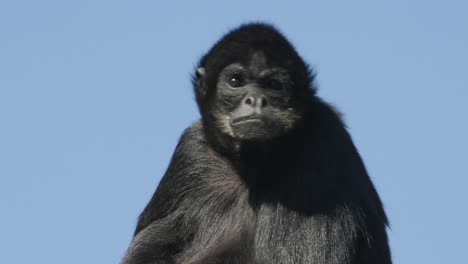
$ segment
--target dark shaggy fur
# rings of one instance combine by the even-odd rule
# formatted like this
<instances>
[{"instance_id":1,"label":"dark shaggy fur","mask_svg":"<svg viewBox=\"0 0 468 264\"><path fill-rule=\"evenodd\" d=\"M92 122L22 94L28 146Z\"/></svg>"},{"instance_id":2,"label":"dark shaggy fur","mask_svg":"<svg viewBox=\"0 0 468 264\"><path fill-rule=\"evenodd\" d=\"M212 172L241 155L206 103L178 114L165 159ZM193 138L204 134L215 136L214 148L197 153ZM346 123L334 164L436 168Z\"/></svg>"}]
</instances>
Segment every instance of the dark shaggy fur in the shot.
<instances>
[{"instance_id":1,"label":"dark shaggy fur","mask_svg":"<svg viewBox=\"0 0 468 264\"><path fill-rule=\"evenodd\" d=\"M140 216L133 240L121 264L154 263L285 263L368 264L372 263L387 264L391 263L386 231L387 220L378 195L366 171L362 161L344 125L336 111L316 96L312 76L309 69L288 41L272 27L264 24L251 24L242 26L226 35L201 59L200 66L206 69L206 74L197 74L194 78L196 97L203 118L186 129L177 146L170 164L153 197ZM293 88L288 95L292 101L292 106L300 110L301 120L284 135L268 140L240 140L223 132L212 118L213 110L216 106L218 76L225 67L236 62L247 65L251 54L261 50L270 63L287 70L293 82Z\"/></svg>"}]
</instances>

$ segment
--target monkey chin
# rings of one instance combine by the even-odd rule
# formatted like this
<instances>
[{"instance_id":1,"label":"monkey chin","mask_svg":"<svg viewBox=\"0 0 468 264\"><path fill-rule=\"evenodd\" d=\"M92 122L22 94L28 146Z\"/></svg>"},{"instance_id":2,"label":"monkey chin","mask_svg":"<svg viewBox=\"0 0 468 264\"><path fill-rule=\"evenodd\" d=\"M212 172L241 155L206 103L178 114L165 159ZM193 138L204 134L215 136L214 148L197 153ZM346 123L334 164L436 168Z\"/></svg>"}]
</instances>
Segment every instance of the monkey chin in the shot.
<instances>
[{"instance_id":1,"label":"monkey chin","mask_svg":"<svg viewBox=\"0 0 468 264\"><path fill-rule=\"evenodd\" d=\"M251 141L266 141L271 140L282 135L278 131L278 128L274 125L269 123L264 120L260 119L250 119L242 121L231 124L231 130L233 133L234 137L240 140Z\"/></svg>"}]
</instances>

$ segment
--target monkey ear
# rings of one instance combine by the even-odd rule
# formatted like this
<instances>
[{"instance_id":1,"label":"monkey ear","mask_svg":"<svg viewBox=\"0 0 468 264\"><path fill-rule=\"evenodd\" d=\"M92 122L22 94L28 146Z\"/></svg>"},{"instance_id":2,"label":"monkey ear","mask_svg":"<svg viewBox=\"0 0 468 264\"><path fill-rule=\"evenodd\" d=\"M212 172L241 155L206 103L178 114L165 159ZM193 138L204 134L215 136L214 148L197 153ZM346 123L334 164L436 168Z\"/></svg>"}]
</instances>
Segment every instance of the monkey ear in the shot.
<instances>
[{"instance_id":1,"label":"monkey ear","mask_svg":"<svg viewBox=\"0 0 468 264\"><path fill-rule=\"evenodd\" d=\"M205 80L204 80L206 76L206 71L204 67L200 67L198 68L197 68L194 81L195 81L196 91L197 97L203 98L206 94Z\"/></svg>"},{"instance_id":2,"label":"monkey ear","mask_svg":"<svg viewBox=\"0 0 468 264\"><path fill-rule=\"evenodd\" d=\"M201 77L205 76L205 74L206 72L204 67L200 67L198 68L197 68L196 72L196 76L197 78L201 78Z\"/></svg>"}]
</instances>

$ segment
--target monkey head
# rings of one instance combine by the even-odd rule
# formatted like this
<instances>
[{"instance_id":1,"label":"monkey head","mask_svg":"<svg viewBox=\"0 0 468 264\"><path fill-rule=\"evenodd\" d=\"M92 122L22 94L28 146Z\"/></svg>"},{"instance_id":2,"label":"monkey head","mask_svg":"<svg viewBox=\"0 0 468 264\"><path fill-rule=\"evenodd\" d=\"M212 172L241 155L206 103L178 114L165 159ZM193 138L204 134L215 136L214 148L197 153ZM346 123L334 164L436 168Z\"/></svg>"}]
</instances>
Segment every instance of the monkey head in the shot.
<instances>
[{"instance_id":1,"label":"monkey head","mask_svg":"<svg viewBox=\"0 0 468 264\"><path fill-rule=\"evenodd\" d=\"M201 60L194 77L194 83L197 102L205 125L215 129L219 133L237 140L246 141L258 141L271 140L286 134L294 129L301 121L304 116L305 101L315 92L311 89L313 77L307 66L299 56L291 44L273 27L261 24L249 24L232 31L222 38Z\"/></svg>"}]
</instances>

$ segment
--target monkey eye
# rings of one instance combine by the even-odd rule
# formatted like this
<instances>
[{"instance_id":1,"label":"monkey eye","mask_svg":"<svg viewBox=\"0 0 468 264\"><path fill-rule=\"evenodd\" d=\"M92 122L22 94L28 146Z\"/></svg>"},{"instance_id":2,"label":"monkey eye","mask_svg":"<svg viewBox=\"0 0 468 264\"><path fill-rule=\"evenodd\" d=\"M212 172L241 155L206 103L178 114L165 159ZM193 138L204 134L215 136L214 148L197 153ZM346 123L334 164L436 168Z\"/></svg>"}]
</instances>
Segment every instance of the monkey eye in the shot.
<instances>
[{"instance_id":1,"label":"monkey eye","mask_svg":"<svg viewBox=\"0 0 468 264\"><path fill-rule=\"evenodd\" d=\"M283 89L283 85L279 80L273 79L271 79L267 81L266 86L267 89L275 90L279 90Z\"/></svg>"},{"instance_id":2,"label":"monkey eye","mask_svg":"<svg viewBox=\"0 0 468 264\"><path fill-rule=\"evenodd\" d=\"M243 85L243 80L241 76L239 75L234 75L229 78L228 83L231 87L239 87Z\"/></svg>"}]
</instances>

